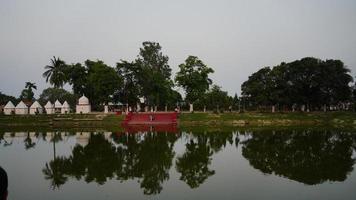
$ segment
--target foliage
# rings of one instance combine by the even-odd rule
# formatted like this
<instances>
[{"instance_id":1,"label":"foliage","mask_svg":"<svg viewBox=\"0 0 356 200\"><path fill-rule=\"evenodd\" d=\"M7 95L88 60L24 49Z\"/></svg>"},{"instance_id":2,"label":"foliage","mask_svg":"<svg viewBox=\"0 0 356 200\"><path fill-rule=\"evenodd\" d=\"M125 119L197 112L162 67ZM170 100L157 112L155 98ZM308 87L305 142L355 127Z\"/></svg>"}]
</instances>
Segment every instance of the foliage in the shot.
<instances>
[{"instance_id":1,"label":"foliage","mask_svg":"<svg viewBox=\"0 0 356 200\"><path fill-rule=\"evenodd\" d=\"M15 104L17 103L17 99L15 97L11 96L5 94L0 91L0 105L4 105L7 104L8 101L10 101Z\"/></svg>"},{"instance_id":2,"label":"foliage","mask_svg":"<svg viewBox=\"0 0 356 200\"><path fill-rule=\"evenodd\" d=\"M77 102L77 96L61 88L46 88L48 89L44 89L42 93L40 95L39 102L43 105L45 105L49 100L52 104L53 103L57 100L58 100L63 103L65 101L67 101L69 105L73 108L74 108Z\"/></svg>"},{"instance_id":3,"label":"foliage","mask_svg":"<svg viewBox=\"0 0 356 200\"><path fill-rule=\"evenodd\" d=\"M43 73L43 77L46 78L46 82L50 82L50 84L57 88L61 88L68 80L67 71L68 71L68 67L64 61L59 58L57 58L54 56L52 60L51 58L51 64L44 67L46 71Z\"/></svg>"},{"instance_id":4,"label":"foliage","mask_svg":"<svg viewBox=\"0 0 356 200\"><path fill-rule=\"evenodd\" d=\"M260 106L282 105L290 108L294 105L305 105L309 108L320 109L325 105L336 105L336 104L349 101L351 97L351 89L349 85L353 80L349 73L349 69L339 60L322 60L308 57L289 63L282 63L279 65L272 68L267 67L263 68L249 76L248 80L243 83L241 87L243 96L251 105Z\"/></svg>"},{"instance_id":5,"label":"foliage","mask_svg":"<svg viewBox=\"0 0 356 200\"><path fill-rule=\"evenodd\" d=\"M185 61L185 63L179 65L179 71L176 75L175 80L179 86L181 86L185 91L186 95L186 99L189 103L193 103L197 100L204 95L205 91L209 89L209 87L212 83L212 81L209 77L209 74L215 71L211 68L206 66L198 57L194 56L189 56Z\"/></svg>"},{"instance_id":6,"label":"foliage","mask_svg":"<svg viewBox=\"0 0 356 200\"><path fill-rule=\"evenodd\" d=\"M29 101L33 101L34 99L34 94L33 89L37 90L37 85L36 87L35 83L30 82L26 82L25 88L24 91L23 89L19 98L23 100Z\"/></svg>"},{"instance_id":7,"label":"foliage","mask_svg":"<svg viewBox=\"0 0 356 200\"><path fill-rule=\"evenodd\" d=\"M102 61L94 61L89 60L85 61L88 72L85 93L92 103L92 104L97 105L110 102L112 99L112 95L118 91L119 91L121 84L121 79L116 72L115 69L107 65Z\"/></svg>"},{"instance_id":8,"label":"foliage","mask_svg":"<svg viewBox=\"0 0 356 200\"><path fill-rule=\"evenodd\" d=\"M116 69L118 74L121 78L123 80L123 84L119 92L115 94L115 100L117 101L121 101L122 103L126 103L132 106L136 105L137 102L139 102L139 97L141 96L143 89L143 85L141 85L142 79L144 79L142 68L139 66L134 62L130 62L122 60L118 63L117 62Z\"/></svg>"},{"instance_id":9,"label":"foliage","mask_svg":"<svg viewBox=\"0 0 356 200\"><path fill-rule=\"evenodd\" d=\"M171 73L171 69L168 63L168 56L164 55L161 51L161 47L159 43L152 42L143 42L143 46L140 50L139 55L135 62L139 68L140 73L138 77L138 82L142 88L141 92L143 97L145 97L146 102L148 105L152 105L163 106L167 100L169 96L170 89L172 88L173 84L172 80L170 79Z\"/></svg>"}]
</instances>

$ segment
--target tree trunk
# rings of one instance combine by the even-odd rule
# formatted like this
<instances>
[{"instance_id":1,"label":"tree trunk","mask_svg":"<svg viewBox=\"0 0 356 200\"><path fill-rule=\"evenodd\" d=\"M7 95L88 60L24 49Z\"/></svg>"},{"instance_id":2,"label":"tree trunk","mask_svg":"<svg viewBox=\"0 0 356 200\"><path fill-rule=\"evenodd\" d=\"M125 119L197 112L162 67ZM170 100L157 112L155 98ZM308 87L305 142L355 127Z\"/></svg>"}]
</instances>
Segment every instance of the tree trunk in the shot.
<instances>
[{"instance_id":1,"label":"tree trunk","mask_svg":"<svg viewBox=\"0 0 356 200\"><path fill-rule=\"evenodd\" d=\"M191 102L189 105L189 112L193 113L192 112L194 111L193 106L193 104Z\"/></svg>"}]
</instances>

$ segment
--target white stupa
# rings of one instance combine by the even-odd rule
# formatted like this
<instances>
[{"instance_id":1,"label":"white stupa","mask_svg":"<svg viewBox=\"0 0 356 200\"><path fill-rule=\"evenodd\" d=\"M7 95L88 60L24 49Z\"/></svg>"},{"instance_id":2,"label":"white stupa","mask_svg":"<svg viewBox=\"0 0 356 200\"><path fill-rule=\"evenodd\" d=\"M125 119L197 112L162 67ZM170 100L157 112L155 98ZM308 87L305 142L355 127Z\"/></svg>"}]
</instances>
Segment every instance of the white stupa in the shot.
<instances>
[{"instance_id":1,"label":"white stupa","mask_svg":"<svg viewBox=\"0 0 356 200\"><path fill-rule=\"evenodd\" d=\"M4 114L7 115L12 115L10 114L15 113L15 108L14 104L10 101L5 105L4 110Z\"/></svg>"},{"instance_id":2,"label":"white stupa","mask_svg":"<svg viewBox=\"0 0 356 200\"><path fill-rule=\"evenodd\" d=\"M25 115L29 113L29 110L26 104L22 101L20 101L15 108L15 114L21 115Z\"/></svg>"},{"instance_id":3,"label":"white stupa","mask_svg":"<svg viewBox=\"0 0 356 200\"><path fill-rule=\"evenodd\" d=\"M67 101L65 101L62 106L61 112L62 114L66 114L70 112L70 107Z\"/></svg>"},{"instance_id":4,"label":"white stupa","mask_svg":"<svg viewBox=\"0 0 356 200\"><path fill-rule=\"evenodd\" d=\"M56 100L54 105L54 109L55 113L61 113L62 108L62 104L57 100Z\"/></svg>"},{"instance_id":5,"label":"white stupa","mask_svg":"<svg viewBox=\"0 0 356 200\"><path fill-rule=\"evenodd\" d=\"M40 102L36 101L31 105L29 113L32 115L37 114L35 113L39 114L42 114L43 112L43 107L38 103Z\"/></svg>"},{"instance_id":6,"label":"white stupa","mask_svg":"<svg viewBox=\"0 0 356 200\"><path fill-rule=\"evenodd\" d=\"M78 103L76 106L76 113L90 113L91 111L91 106L88 98L83 95L83 96L79 98Z\"/></svg>"},{"instance_id":7,"label":"white stupa","mask_svg":"<svg viewBox=\"0 0 356 200\"><path fill-rule=\"evenodd\" d=\"M54 114L54 106L49 100L46 105L44 107L46 111L47 114Z\"/></svg>"}]
</instances>

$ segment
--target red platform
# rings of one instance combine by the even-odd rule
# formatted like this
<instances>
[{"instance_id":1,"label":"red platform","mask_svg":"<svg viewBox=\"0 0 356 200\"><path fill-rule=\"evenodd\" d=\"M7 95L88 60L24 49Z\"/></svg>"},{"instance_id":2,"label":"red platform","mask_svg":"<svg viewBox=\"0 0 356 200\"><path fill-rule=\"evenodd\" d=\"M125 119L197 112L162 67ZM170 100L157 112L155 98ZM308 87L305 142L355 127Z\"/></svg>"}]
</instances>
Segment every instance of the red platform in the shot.
<instances>
[{"instance_id":1,"label":"red platform","mask_svg":"<svg viewBox=\"0 0 356 200\"><path fill-rule=\"evenodd\" d=\"M165 124L177 124L178 114L179 113L173 112L146 112L144 113L128 113L125 118L123 122L124 125L140 125L147 124L145 125Z\"/></svg>"}]
</instances>

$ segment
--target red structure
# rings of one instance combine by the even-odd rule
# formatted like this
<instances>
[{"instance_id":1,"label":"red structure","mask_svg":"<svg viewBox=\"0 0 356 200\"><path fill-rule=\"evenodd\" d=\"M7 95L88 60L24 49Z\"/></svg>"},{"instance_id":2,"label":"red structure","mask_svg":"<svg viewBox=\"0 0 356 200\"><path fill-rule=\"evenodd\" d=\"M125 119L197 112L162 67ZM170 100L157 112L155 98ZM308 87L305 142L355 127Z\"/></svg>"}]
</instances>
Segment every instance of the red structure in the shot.
<instances>
[{"instance_id":1,"label":"red structure","mask_svg":"<svg viewBox=\"0 0 356 200\"><path fill-rule=\"evenodd\" d=\"M127 114L124 121L123 120L123 125L146 125L165 124L177 124L178 113L174 112L146 112L144 113L131 113Z\"/></svg>"}]
</instances>

